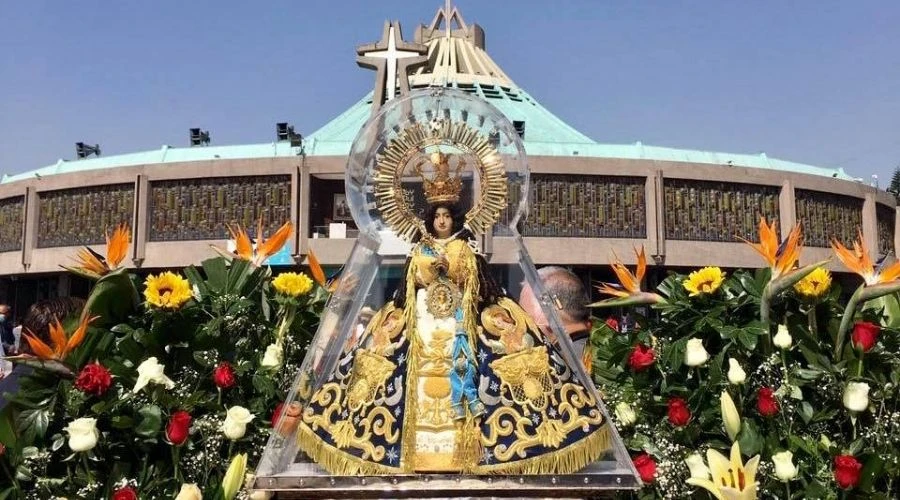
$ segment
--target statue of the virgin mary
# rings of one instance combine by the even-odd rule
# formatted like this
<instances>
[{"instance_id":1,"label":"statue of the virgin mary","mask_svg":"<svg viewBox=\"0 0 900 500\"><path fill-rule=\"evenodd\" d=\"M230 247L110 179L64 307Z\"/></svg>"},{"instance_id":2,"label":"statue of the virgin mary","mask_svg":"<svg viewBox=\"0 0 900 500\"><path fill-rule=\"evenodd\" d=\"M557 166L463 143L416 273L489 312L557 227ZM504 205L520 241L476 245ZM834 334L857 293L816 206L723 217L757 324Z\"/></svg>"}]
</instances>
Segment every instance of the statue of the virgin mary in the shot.
<instances>
[{"instance_id":1,"label":"statue of the virgin mary","mask_svg":"<svg viewBox=\"0 0 900 500\"><path fill-rule=\"evenodd\" d=\"M547 474L576 472L610 450L610 430L592 388L563 359L558 341L543 335L531 317L494 281L474 239L477 233L490 230L507 202L507 179L503 157L489 137L465 122L442 117L409 123L377 156L372 194L378 215L395 233L413 242L397 289L377 311L359 338L347 344L332 373L302 396L306 403L298 420L297 441L301 450L333 475L439 472ZM412 176L427 207L420 217L404 195ZM465 175L477 180L470 208L460 206Z\"/></svg>"}]
</instances>

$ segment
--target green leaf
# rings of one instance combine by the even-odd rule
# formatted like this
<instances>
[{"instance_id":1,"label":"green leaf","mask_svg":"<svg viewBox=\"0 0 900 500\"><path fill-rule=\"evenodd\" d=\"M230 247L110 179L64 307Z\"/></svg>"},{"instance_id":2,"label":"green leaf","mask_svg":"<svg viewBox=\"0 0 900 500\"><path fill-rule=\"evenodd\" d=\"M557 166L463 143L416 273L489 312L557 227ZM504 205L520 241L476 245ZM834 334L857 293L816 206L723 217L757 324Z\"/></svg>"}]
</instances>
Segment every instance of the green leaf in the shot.
<instances>
[{"instance_id":1,"label":"green leaf","mask_svg":"<svg viewBox=\"0 0 900 500\"><path fill-rule=\"evenodd\" d=\"M117 415L112 418L111 422L113 427L119 429L127 429L131 428L134 424L133 419L127 416L121 415Z\"/></svg>"},{"instance_id":2,"label":"green leaf","mask_svg":"<svg viewBox=\"0 0 900 500\"><path fill-rule=\"evenodd\" d=\"M753 420L745 418L742 422L741 430L738 436L738 440L742 453L747 456L752 456L762 452L763 441Z\"/></svg>"},{"instance_id":3,"label":"green leaf","mask_svg":"<svg viewBox=\"0 0 900 500\"><path fill-rule=\"evenodd\" d=\"M49 409L53 405L48 405L42 408L26 409L20 412L16 420L16 427L19 437L26 443L31 443L45 435L49 424Z\"/></svg>"},{"instance_id":4,"label":"green leaf","mask_svg":"<svg viewBox=\"0 0 900 500\"><path fill-rule=\"evenodd\" d=\"M270 376L255 374L252 379L253 386L256 391L263 394L266 398L274 396L276 392L274 381L272 380Z\"/></svg>"},{"instance_id":5,"label":"green leaf","mask_svg":"<svg viewBox=\"0 0 900 500\"><path fill-rule=\"evenodd\" d=\"M222 293L226 291L226 281L228 274L228 269L225 258L220 257L204 260L201 265L206 275L206 282L210 290L217 293Z\"/></svg>"},{"instance_id":6,"label":"green leaf","mask_svg":"<svg viewBox=\"0 0 900 500\"><path fill-rule=\"evenodd\" d=\"M864 447L865 443L863 438L859 438L851 443L848 449L848 453L855 456L859 454Z\"/></svg>"},{"instance_id":7,"label":"green leaf","mask_svg":"<svg viewBox=\"0 0 900 500\"><path fill-rule=\"evenodd\" d=\"M191 284L197 287L199 294L198 301L202 301L208 294L209 296L210 289L207 283L203 279L197 268L193 266L188 267L183 269L183 272Z\"/></svg>"},{"instance_id":8,"label":"green leaf","mask_svg":"<svg viewBox=\"0 0 900 500\"><path fill-rule=\"evenodd\" d=\"M211 350L194 351L192 354L194 360L199 364L204 367L210 367L215 364L216 356L216 349L209 349Z\"/></svg>"},{"instance_id":9,"label":"green leaf","mask_svg":"<svg viewBox=\"0 0 900 500\"><path fill-rule=\"evenodd\" d=\"M8 448L14 448L17 442L17 435L15 431L15 421L13 417L13 407L7 404L0 412L0 443L2 443Z\"/></svg>"},{"instance_id":10,"label":"green leaf","mask_svg":"<svg viewBox=\"0 0 900 500\"><path fill-rule=\"evenodd\" d=\"M723 379L723 372L722 370L726 351L724 350L715 356L709 366L709 386L717 386Z\"/></svg>"},{"instance_id":11,"label":"green leaf","mask_svg":"<svg viewBox=\"0 0 900 500\"><path fill-rule=\"evenodd\" d=\"M857 488L862 491L871 491L874 482L881 474L881 472L884 466L884 462L880 455L876 453L874 453L865 460L863 468L861 472L861 478ZM897 453L895 449L893 453Z\"/></svg>"},{"instance_id":12,"label":"green leaf","mask_svg":"<svg viewBox=\"0 0 900 500\"><path fill-rule=\"evenodd\" d=\"M813 417L814 411L810 403L805 401L800 404L800 415L803 420L805 424L809 424Z\"/></svg>"},{"instance_id":13,"label":"green leaf","mask_svg":"<svg viewBox=\"0 0 900 500\"><path fill-rule=\"evenodd\" d=\"M804 492L803 498L828 498L832 497L830 494L830 490L822 484L816 480L812 480L807 486Z\"/></svg>"},{"instance_id":14,"label":"green leaf","mask_svg":"<svg viewBox=\"0 0 900 500\"><path fill-rule=\"evenodd\" d=\"M53 441L51 447L51 451L57 451L62 447L65 442L65 436L61 434L57 434L53 436Z\"/></svg>"},{"instance_id":15,"label":"green leaf","mask_svg":"<svg viewBox=\"0 0 900 500\"><path fill-rule=\"evenodd\" d=\"M84 307L83 315L96 315L101 317L93 324L97 326L115 325L124 322L132 311L136 310L140 300L138 292L131 277L125 267L111 272L99 279L92 290Z\"/></svg>"},{"instance_id":16,"label":"green leaf","mask_svg":"<svg viewBox=\"0 0 900 500\"><path fill-rule=\"evenodd\" d=\"M160 408L155 405L147 405L140 409L138 413L142 419L135 428L135 433L143 437L151 438L156 437L162 426L162 421Z\"/></svg>"}]
</instances>

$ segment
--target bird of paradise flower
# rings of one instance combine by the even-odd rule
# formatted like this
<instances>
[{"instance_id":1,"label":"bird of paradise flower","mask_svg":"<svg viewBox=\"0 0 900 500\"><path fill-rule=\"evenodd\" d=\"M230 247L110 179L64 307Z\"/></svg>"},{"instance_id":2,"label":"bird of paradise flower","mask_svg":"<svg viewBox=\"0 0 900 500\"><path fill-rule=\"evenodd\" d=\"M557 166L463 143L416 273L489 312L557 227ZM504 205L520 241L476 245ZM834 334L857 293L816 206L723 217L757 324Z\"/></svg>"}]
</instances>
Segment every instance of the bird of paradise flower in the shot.
<instances>
[{"instance_id":1,"label":"bird of paradise flower","mask_svg":"<svg viewBox=\"0 0 900 500\"><path fill-rule=\"evenodd\" d=\"M260 266L265 260L279 251L287 241L293 230L293 226L290 221L286 222L268 238L264 236L262 220L260 218L256 235L256 245L254 246L248 233L238 224L232 224L227 226L235 246L233 254L214 247L219 253L229 257L234 257L251 262L255 266Z\"/></svg>"},{"instance_id":2,"label":"bird of paradise flower","mask_svg":"<svg viewBox=\"0 0 900 500\"><path fill-rule=\"evenodd\" d=\"M839 358L843 348L846 335L858 307L868 301L900 290L900 261L896 260L888 265L886 259L876 267L872 260L861 231L857 239L850 250L835 238L832 242L832 248L838 258L848 269L861 276L864 281L857 289L847 303L838 331L833 354L836 362Z\"/></svg>"},{"instance_id":3,"label":"bird of paradise flower","mask_svg":"<svg viewBox=\"0 0 900 500\"><path fill-rule=\"evenodd\" d=\"M759 236L759 243L754 243L742 238L741 239L761 255L771 270L771 276L763 291L760 303L760 318L765 325L770 325L771 303L773 299L827 262L826 260L800 267L798 265L803 246L802 228L800 224L795 225L786 239L779 243L776 230L776 222L768 223L765 216L761 216L758 228ZM769 334L765 335L767 349L771 349L771 340Z\"/></svg>"},{"instance_id":4,"label":"bird of paradise flower","mask_svg":"<svg viewBox=\"0 0 900 500\"><path fill-rule=\"evenodd\" d=\"M90 279L96 280L118 268L126 256L131 235L129 227L125 224L120 224L113 232L111 236L106 233L106 257L87 247L80 249L75 258L77 265L73 266L61 266L71 272Z\"/></svg>"},{"instance_id":5,"label":"bird of paradise flower","mask_svg":"<svg viewBox=\"0 0 900 500\"><path fill-rule=\"evenodd\" d=\"M49 344L40 338L37 334L26 329L22 334L33 354L23 354L6 358L13 362L44 369L72 377L75 373L65 362L70 353L85 341L88 325L99 317L98 316L88 317L83 316L71 336L67 335L61 322L57 319L49 325Z\"/></svg>"},{"instance_id":6,"label":"bird of paradise flower","mask_svg":"<svg viewBox=\"0 0 900 500\"><path fill-rule=\"evenodd\" d=\"M637 260L637 265L634 273L626 267L620 259L613 253L613 263L609 264L619 280L619 284L607 283L602 283L597 288L600 293L612 296L612 297L589 305L589 307L615 307L642 304L651 304L666 303L665 299L657 293L641 291L640 284L647 269L645 252L643 246L639 250L634 249Z\"/></svg>"}]
</instances>

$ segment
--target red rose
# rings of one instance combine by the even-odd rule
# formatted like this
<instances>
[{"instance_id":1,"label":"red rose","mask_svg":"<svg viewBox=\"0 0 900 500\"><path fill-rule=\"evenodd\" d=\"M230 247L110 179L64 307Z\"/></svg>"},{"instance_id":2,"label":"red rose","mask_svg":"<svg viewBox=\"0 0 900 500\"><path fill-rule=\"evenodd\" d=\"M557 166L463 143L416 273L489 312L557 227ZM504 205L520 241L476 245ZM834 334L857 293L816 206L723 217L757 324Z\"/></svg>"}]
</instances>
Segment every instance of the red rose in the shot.
<instances>
[{"instance_id":1,"label":"red rose","mask_svg":"<svg viewBox=\"0 0 900 500\"><path fill-rule=\"evenodd\" d=\"M183 444L187 439L189 435L189 430L192 419L191 415L185 411L177 411L172 414L166 429L166 439L172 444L177 446Z\"/></svg>"},{"instance_id":2,"label":"red rose","mask_svg":"<svg viewBox=\"0 0 900 500\"><path fill-rule=\"evenodd\" d=\"M213 375L213 380L217 387L224 389L230 388L236 384L236 380L233 367L227 362L222 361L214 370Z\"/></svg>"},{"instance_id":3,"label":"red rose","mask_svg":"<svg viewBox=\"0 0 900 500\"><path fill-rule=\"evenodd\" d=\"M853 346L863 352L867 352L872 349L877 342L880 331L880 326L870 322L858 322L854 324L851 336Z\"/></svg>"},{"instance_id":4,"label":"red rose","mask_svg":"<svg viewBox=\"0 0 900 500\"><path fill-rule=\"evenodd\" d=\"M122 488L115 490L110 500L138 500L137 492L132 486L127 486Z\"/></svg>"},{"instance_id":5,"label":"red rose","mask_svg":"<svg viewBox=\"0 0 900 500\"><path fill-rule=\"evenodd\" d=\"M618 332L619 330L619 324L618 322L614 317L610 316L605 320L605 324L611 329L614 331Z\"/></svg>"},{"instance_id":6,"label":"red rose","mask_svg":"<svg viewBox=\"0 0 900 500\"><path fill-rule=\"evenodd\" d=\"M653 482L656 474L656 463L648 454L643 453L633 458L633 462L643 482L648 483Z\"/></svg>"},{"instance_id":7,"label":"red rose","mask_svg":"<svg viewBox=\"0 0 900 500\"><path fill-rule=\"evenodd\" d=\"M668 419L671 424L677 427L685 426L690 421L691 413L684 398L674 397L669 399L668 404Z\"/></svg>"},{"instance_id":8,"label":"red rose","mask_svg":"<svg viewBox=\"0 0 900 500\"><path fill-rule=\"evenodd\" d=\"M841 455L834 458L834 474L835 480L840 488L845 489L849 489L856 486L860 479L860 473L863 465L852 455Z\"/></svg>"},{"instance_id":9,"label":"red rose","mask_svg":"<svg viewBox=\"0 0 900 500\"><path fill-rule=\"evenodd\" d=\"M655 360L655 353L653 349L644 345L643 343L639 343L634 348L628 359L628 364L631 369L636 372L639 372L644 370L653 364Z\"/></svg>"},{"instance_id":10,"label":"red rose","mask_svg":"<svg viewBox=\"0 0 900 500\"><path fill-rule=\"evenodd\" d=\"M760 414L765 417L770 417L775 415L779 412L780 407L772 389L768 387L764 387L759 389L757 396L757 409Z\"/></svg>"},{"instance_id":11,"label":"red rose","mask_svg":"<svg viewBox=\"0 0 900 500\"><path fill-rule=\"evenodd\" d=\"M280 402L275 408L271 418L271 426L274 427L276 426L281 416L281 413L284 406L284 402Z\"/></svg>"},{"instance_id":12,"label":"red rose","mask_svg":"<svg viewBox=\"0 0 900 500\"><path fill-rule=\"evenodd\" d=\"M86 364L79 374L74 384L76 388L87 394L92 394L96 396L101 396L108 390L112 383L112 378L110 372L98 362Z\"/></svg>"}]
</instances>

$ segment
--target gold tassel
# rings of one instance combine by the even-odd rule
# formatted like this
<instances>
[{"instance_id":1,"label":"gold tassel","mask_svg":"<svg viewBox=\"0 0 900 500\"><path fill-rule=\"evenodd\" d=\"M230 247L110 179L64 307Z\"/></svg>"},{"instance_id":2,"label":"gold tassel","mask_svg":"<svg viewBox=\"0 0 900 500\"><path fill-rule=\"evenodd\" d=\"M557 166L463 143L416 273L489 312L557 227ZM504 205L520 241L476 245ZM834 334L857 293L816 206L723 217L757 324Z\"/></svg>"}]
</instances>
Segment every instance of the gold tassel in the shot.
<instances>
[{"instance_id":1,"label":"gold tassel","mask_svg":"<svg viewBox=\"0 0 900 500\"><path fill-rule=\"evenodd\" d=\"M404 472L400 467L391 467L365 460L338 449L326 442L308 427L306 423L301 423L298 427L297 441L299 448L315 462L331 474L339 476L350 475L375 475L396 474Z\"/></svg>"},{"instance_id":2,"label":"gold tassel","mask_svg":"<svg viewBox=\"0 0 900 500\"><path fill-rule=\"evenodd\" d=\"M477 468L478 464L483 453L481 442L481 433L478 421L467 409L465 419L459 421L455 438L453 460L453 466L462 473L470 473Z\"/></svg>"},{"instance_id":3,"label":"gold tassel","mask_svg":"<svg viewBox=\"0 0 900 500\"><path fill-rule=\"evenodd\" d=\"M535 457L503 463L480 465L471 472L479 474L524 474L528 475L561 474L575 473L597 460L612 447L611 435L608 422L590 435L577 442L553 452L546 453Z\"/></svg>"}]
</instances>

